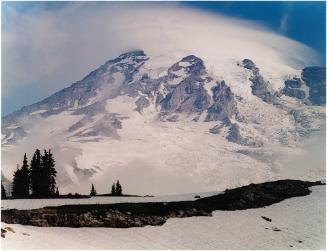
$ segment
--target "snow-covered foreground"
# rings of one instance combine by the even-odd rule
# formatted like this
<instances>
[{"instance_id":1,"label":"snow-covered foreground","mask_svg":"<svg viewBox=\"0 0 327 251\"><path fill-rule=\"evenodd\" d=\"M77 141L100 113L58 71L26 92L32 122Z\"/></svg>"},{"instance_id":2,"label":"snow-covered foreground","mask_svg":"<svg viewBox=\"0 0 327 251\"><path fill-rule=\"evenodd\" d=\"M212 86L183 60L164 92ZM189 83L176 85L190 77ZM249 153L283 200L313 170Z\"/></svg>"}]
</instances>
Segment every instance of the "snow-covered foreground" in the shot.
<instances>
[{"instance_id":1,"label":"snow-covered foreground","mask_svg":"<svg viewBox=\"0 0 327 251\"><path fill-rule=\"evenodd\" d=\"M15 233L10 232L6 233L6 237L2 239L2 249L325 249L326 244L325 213L325 186L311 187L312 194L304 197L298 197L289 199L265 208L236 211L215 211L212 217L198 217L179 219L170 219L163 226L157 227L148 226L141 228L118 229L110 228L41 228L29 226L2 224L2 227L12 227ZM271 218L271 223L260 217L265 216Z\"/></svg>"},{"instance_id":2,"label":"snow-covered foreground","mask_svg":"<svg viewBox=\"0 0 327 251\"><path fill-rule=\"evenodd\" d=\"M200 196L201 198L219 194L219 192L205 192L203 193L193 193L173 195L160 196L150 197L96 197L76 199L26 199L4 200L1 201L1 209L18 209L22 210L27 209L35 209L50 206L70 205L75 204L109 204L130 202L134 203L139 202L160 202L181 201L185 201L196 200L195 196Z\"/></svg>"}]
</instances>

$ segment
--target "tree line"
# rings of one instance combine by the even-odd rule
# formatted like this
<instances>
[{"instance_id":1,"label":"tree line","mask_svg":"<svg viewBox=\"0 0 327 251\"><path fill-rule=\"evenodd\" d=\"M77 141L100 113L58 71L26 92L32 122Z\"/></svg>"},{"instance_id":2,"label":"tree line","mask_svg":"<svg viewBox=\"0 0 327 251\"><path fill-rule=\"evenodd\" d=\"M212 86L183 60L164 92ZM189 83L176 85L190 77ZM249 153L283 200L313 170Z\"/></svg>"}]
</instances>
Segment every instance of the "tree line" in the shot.
<instances>
[{"instance_id":1,"label":"tree line","mask_svg":"<svg viewBox=\"0 0 327 251\"><path fill-rule=\"evenodd\" d=\"M59 190L56 184L56 178L57 172L55 168L55 160L50 148L47 152L44 148L43 155L39 149L36 149L29 164L26 153L24 154L22 166L17 165L17 168L13 175L12 190L11 194L13 198L19 198L40 197L45 198L56 197L60 197ZM118 179L111 187L110 196L123 196L123 189ZM7 196L5 189L1 182L1 198L6 198ZM90 196L96 196L97 193L93 184L91 186Z\"/></svg>"},{"instance_id":2,"label":"tree line","mask_svg":"<svg viewBox=\"0 0 327 251\"><path fill-rule=\"evenodd\" d=\"M113 196L121 196L123 195L122 190L123 192L122 187L118 179L116 183L113 183L112 188L111 186L111 191L110 195ZM96 190L93 184L91 186L90 196L96 196L97 194Z\"/></svg>"},{"instance_id":3,"label":"tree line","mask_svg":"<svg viewBox=\"0 0 327 251\"><path fill-rule=\"evenodd\" d=\"M50 149L44 151L43 156L38 148L36 149L29 166L26 154L24 154L23 163L20 168L18 164L16 170L13 175L12 192L12 197L17 198L40 197L52 197L59 196L59 191L56 185L56 179L57 172L55 168L55 160L53 155ZM2 195L3 197L7 197L3 186L1 183Z\"/></svg>"}]
</instances>

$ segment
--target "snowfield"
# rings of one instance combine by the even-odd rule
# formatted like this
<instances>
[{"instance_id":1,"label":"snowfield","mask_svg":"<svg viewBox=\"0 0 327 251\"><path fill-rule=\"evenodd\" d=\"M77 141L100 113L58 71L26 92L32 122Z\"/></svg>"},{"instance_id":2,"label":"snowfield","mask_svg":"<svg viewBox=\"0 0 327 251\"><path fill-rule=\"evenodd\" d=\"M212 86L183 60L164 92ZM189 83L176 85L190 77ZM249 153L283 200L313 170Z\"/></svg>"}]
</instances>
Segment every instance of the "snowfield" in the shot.
<instances>
[{"instance_id":1,"label":"snowfield","mask_svg":"<svg viewBox=\"0 0 327 251\"><path fill-rule=\"evenodd\" d=\"M180 219L170 219L163 226L157 227L148 226L141 228L118 229L112 228L41 228L30 226L2 224L2 228L11 227L15 233L7 232L6 237L2 239L2 249L325 249L326 245L325 212L325 186L311 187L312 192L309 196L292 198L265 208L253 209L238 211L215 211L212 217L196 217ZM260 216L265 216L272 219L271 223L265 220Z\"/></svg>"}]
</instances>

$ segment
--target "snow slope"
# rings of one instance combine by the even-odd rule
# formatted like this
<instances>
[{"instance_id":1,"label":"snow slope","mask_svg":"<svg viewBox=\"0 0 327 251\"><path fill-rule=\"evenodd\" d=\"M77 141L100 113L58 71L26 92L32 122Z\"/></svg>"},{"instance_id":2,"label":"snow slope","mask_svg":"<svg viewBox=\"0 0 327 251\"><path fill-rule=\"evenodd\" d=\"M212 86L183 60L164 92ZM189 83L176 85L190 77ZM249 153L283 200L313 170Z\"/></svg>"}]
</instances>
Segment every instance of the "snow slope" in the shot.
<instances>
[{"instance_id":1,"label":"snow slope","mask_svg":"<svg viewBox=\"0 0 327 251\"><path fill-rule=\"evenodd\" d=\"M143 51L138 50L125 53L114 59L108 61L81 80L45 99L11 114L2 119L2 131L4 135L2 142L2 170L5 177L10 178L25 152L30 158L36 148L51 148L56 159L56 167L58 171L58 184L62 193L74 192L88 193L92 182L100 194L110 192L112 182L119 179L123 185L125 194L172 194L196 192L218 191L251 183L284 178L288 178L293 168L287 159L301 156L308 151L305 147L313 132L323 133L325 126L325 107L304 105L300 100L283 96L276 98L276 103L267 102L259 95L254 95L251 79L254 73L243 65L243 58L217 57L203 54L203 60L195 55L188 55L189 51L179 51L166 55L147 56ZM258 64L263 78L264 92L280 93L281 82L288 77L298 76L301 72L280 61L281 70L276 70L276 62L272 65ZM300 179L320 180L324 171L324 161L310 168L298 167L302 171ZM320 146L312 154L324 152L324 142L319 142Z\"/></svg>"},{"instance_id":2,"label":"snow slope","mask_svg":"<svg viewBox=\"0 0 327 251\"><path fill-rule=\"evenodd\" d=\"M41 228L29 226L2 224L2 227L11 227L16 233L6 232L6 237L2 239L2 249L133 249L322 249L326 248L325 209L325 186L311 187L312 192L309 196L292 198L265 208L253 209L238 211L215 211L212 217L196 217L180 219L169 219L163 226L157 227L148 226L143 228L118 229L110 228ZM260 217L265 216L271 218L271 222L266 221Z\"/></svg>"}]
</instances>

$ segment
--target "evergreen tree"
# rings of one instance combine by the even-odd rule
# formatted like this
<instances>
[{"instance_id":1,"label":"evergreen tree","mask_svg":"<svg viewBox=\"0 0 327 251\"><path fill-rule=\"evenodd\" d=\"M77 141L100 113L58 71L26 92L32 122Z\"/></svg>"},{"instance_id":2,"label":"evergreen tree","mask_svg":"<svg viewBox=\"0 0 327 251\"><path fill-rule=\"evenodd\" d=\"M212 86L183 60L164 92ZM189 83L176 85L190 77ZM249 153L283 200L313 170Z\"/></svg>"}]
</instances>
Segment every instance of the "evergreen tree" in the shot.
<instances>
[{"instance_id":1,"label":"evergreen tree","mask_svg":"<svg viewBox=\"0 0 327 251\"><path fill-rule=\"evenodd\" d=\"M37 148L31 162L31 168L30 172L31 182L31 186L32 194L35 196L50 197L56 195L56 181L55 179L57 172L55 168L55 161L50 149L49 151L45 150L43 156Z\"/></svg>"},{"instance_id":2,"label":"evergreen tree","mask_svg":"<svg viewBox=\"0 0 327 251\"><path fill-rule=\"evenodd\" d=\"M116 195L121 196L122 194L122 187L119 182L119 180L117 180L116 185Z\"/></svg>"},{"instance_id":3,"label":"evergreen tree","mask_svg":"<svg viewBox=\"0 0 327 251\"><path fill-rule=\"evenodd\" d=\"M5 199L6 197L6 192L4 187L2 183L1 184L1 199Z\"/></svg>"},{"instance_id":4,"label":"evergreen tree","mask_svg":"<svg viewBox=\"0 0 327 251\"><path fill-rule=\"evenodd\" d=\"M50 177L49 158L48 152L45 150L44 149L44 153L41 157L40 170L40 176L42 177L40 185L40 194L38 194L45 197L49 197L50 195Z\"/></svg>"},{"instance_id":5,"label":"evergreen tree","mask_svg":"<svg viewBox=\"0 0 327 251\"><path fill-rule=\"evenodd\" d=\"M42 194L42 177L41 160L41 156L39 148L38 150L37 148L32 158L30 168L30 180L31 184L30 184L32 192L32 195L37 196L43 195Z\"/></svg>"},{"instance_id":6,"label":"evergreen tree","mask_svg":"<svg viewBox=\"0 0 327 251\"><path fill-rule=\"evenodd\" d=\"M13 184L12 197L23 197L22 180L22 174L21 169L20 169L18 164L17 163L17 168L13 175Z\"/></svg>"},{"instance_id":7,"label":"evergreen tree","mask_svg":"<svg viewBox=\"0 0 327 251\"><path fill-rule=\"evenodd\" d=\"M24 155L23 164L20 170L21 179L21 183L20 185L22 190L21 193L23 197L28 197L29 195L30 181L29 168L26 153Z\"/></svg>"},{"instance_id":8,"label":"evergreen tree","mask_svg":"<svg viewBox=\"0 0 327 251\"><path fill-rule=\"evenodd\" d=\"M49 185L49 190L51 195L55 194L56 186L56 182L55 178L57 174L57 172L55 168L55 161L50 149L49 148L48 155L48 165L47 167L49 171L50 176ZM57 189L58 191L58 188Z\"/></svg>"},{"instance_id":9,"label":"evergreen tree","mask_svg":"<svg viewBox=\"0 0 327 251\"><path fill-rule=\"evenodd\" d=\"M55 194L58 198L60 195L59 190L57 186Z\"/></svg>"},{"instance_id":10,"label":"evergreen tree","mask_svg":"<svg viewBox=\"0 0 327 251\"><path fill-rule=\"evenodd\" d=\"M97 193L95 189L93 184L92 183L91 189L90 196L95 196Z\"/></svg>"},{"instance_id":11,"label":"evergreen tree","mask_svg":"<svg viewBox=\"0 0 327 251\"><path fill-rule=\"evenodd\" d=\"M111 190L111 195L116 195L116 190L115 183L113 183Z\"/></svg>"}]
</instances>

